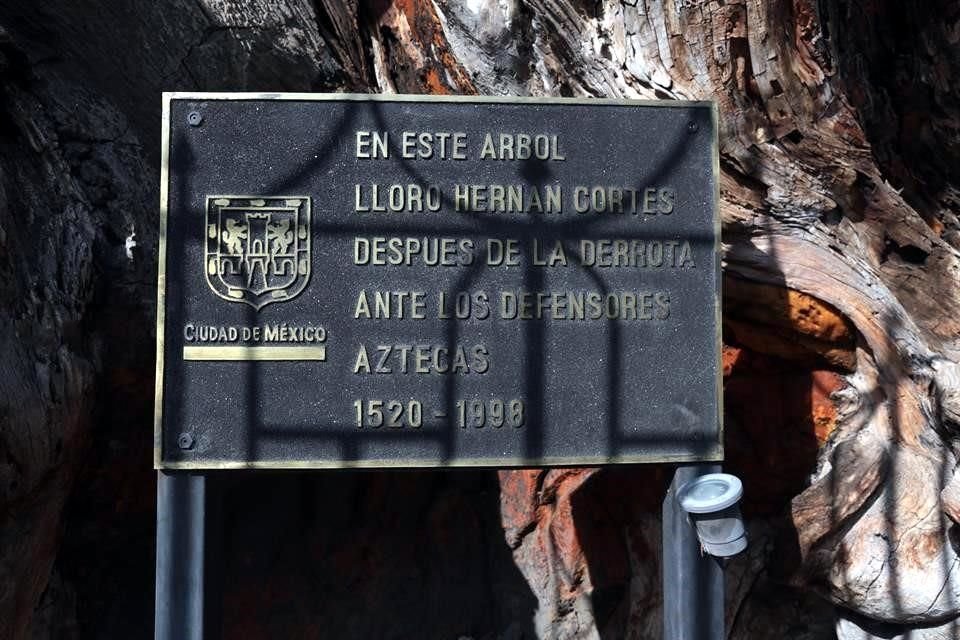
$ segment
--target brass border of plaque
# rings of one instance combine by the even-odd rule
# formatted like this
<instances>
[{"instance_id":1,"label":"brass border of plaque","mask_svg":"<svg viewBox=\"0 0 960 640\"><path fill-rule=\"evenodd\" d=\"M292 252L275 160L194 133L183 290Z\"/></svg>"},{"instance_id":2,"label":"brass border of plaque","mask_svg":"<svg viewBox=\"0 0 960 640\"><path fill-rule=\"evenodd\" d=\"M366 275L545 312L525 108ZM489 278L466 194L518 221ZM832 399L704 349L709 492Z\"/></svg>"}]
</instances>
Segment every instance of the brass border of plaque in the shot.
<instances>
[{"instance_id":1,"label":"brass border of plaque","mask_svg":"<svg viewBox=\"0 0 960 640\"><path fill-rule=\"evenodd\" d=\"M339 461L300 460L258 461L206 460L198 462L162 462L162 431L164 351L165 342L166 244L169 191L170 107L173 100L214 101L332 101L365 102L521 104L669 107L705 107L710 109L712 124L712 168L714 183L713 211L716 270L715 324L716 328L715 352L717 365L722 361L721 324L722 277L720 245L721 227L719 208L719 121L716 103L712 101L650 100L586 98L428 95L392 94L229 92L162 92L159 245L157 303L157 338L154 424L154 469L162 470L290 469L407 468L502 468L585 466L622 463L635 464L699 462L721 462L724 458L723 437L724 433L723 416L722 367L718 366L716 379L718 438L716 446L705 455L659 455L639 458L611 456L601 463L595 458L572 458L531 459L505 461L500 459L460 459L439 465L430 461L394 459L381 460ZM309 353L277 354L278 348L256 351L251 348L237 347L244 352L229 352L217 346L214 351L198 354L184 350L185 360L322 360L326 357L320 346Z\"/></svg>"}]
</instances>

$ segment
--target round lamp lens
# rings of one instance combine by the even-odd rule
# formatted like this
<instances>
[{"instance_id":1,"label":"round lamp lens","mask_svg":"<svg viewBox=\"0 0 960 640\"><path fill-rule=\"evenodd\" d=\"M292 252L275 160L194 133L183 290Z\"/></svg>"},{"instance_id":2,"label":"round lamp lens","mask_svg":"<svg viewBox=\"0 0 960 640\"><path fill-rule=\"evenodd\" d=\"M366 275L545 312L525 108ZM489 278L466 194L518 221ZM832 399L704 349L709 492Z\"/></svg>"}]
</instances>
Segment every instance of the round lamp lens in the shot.
<instances>
[{"instance_id":1,"label":"round lamp lens","mask_svg":"<svg viewBox=\"0 0 960 640\"><path fill-rule=\"evenodd\" d=\"M711 480L698 483L691 488L690 497L696 500L705 502L714 500L725 494L729 488L729 484L720 480Z\"/></svg>"},{"instance_id":2,"label":"round lamp lens","mask_svg":"<svg viewBox=\"0 0 960 640\"><path fill-rule=\"evenodd\" d=\"M713 513L721 511L736 504L742 495L742 483L733 475L721 473L712 473L697 478L687 483L679 490L678 499L682 507L688 512L702 514Z\"/></svg>"}]
</instances>

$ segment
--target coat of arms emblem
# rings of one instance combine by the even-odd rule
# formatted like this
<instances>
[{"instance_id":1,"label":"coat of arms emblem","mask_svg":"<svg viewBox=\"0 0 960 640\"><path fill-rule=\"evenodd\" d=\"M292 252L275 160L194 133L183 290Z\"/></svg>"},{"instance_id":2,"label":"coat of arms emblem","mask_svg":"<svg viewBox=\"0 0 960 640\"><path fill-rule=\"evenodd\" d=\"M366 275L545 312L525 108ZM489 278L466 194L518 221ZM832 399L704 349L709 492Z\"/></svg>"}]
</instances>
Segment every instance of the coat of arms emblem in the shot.
<instances>
[{"instance_id":1,"label":"coat of arms emblem","mask_svg":"<svg viewBox=\"0 0 960 640\"><path fill-rule=\"evenodd\" d=\"M310 197L261 197L207 196L205 270L207 283L217 295L229 301L246 303L258 311L267 304L292 299L304 290L310 276Z\"/></svg>"}]
</instances>

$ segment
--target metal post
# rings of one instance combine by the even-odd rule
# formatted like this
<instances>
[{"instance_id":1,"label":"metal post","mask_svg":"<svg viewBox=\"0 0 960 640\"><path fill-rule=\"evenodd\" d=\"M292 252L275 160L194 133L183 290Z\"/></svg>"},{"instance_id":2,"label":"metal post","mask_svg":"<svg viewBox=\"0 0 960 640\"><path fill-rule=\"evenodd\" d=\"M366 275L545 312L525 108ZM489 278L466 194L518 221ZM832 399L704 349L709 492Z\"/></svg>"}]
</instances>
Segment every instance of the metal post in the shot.
<instances>
[{"instance_id":1,"label":"metal post","mask_svg":"<svg viewBox=\"0 0 960 640\"><path fill-rule=\"evenodd\" d=\"M724 593L723 570L718 560L701 552L696 531L676 499L677 491L687 482L697 477L720 470L719 465L688 465L678 467L663 503L662 518L663 614L663 640L724 640Z\"/></svg>"},{"instance_id":2,"label":"metal post","mask_svg":"<svg viewBox=\"0 0 960 640\"><path fill-rule=\"evenodd\" d=\"M207 602L218 603L210 587L217 583L208 576L212 571L208 541L212 526L218 519L209 509L212 480L201 474L158 472L155 625L155 640L200 640L218 637L211 632L212 609ZM213 512L217 513L218 504L214 504Z\"/></svg>"}]
</instances>

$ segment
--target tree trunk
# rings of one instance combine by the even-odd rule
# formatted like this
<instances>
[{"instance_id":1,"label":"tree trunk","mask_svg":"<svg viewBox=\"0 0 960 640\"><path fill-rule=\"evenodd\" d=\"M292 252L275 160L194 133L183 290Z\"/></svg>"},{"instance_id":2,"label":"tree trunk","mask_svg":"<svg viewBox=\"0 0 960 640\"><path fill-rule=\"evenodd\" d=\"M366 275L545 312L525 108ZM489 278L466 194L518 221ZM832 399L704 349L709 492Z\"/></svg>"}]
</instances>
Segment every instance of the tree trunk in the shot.
<instances>
[{"instance_id":1,"label":"tree trunk","mask_svg":"<svg viewBox=\"0 0 960 640\"><path fill-rule=\"evenodd\" d=\"M948 0L930 0L921 7L893 0L530 0L434 1L223 0L0 2L0 638L75 638L133 627L84 615L84 607L113 611L93 593L110 581L150 592L152 477L149 470L160 95L161 90L336 91L714 99L720 107L724 270L724 348L727 468L745 479L752 548L728 567L728 620L731 638L956 638L960 599L955 523L960 522L960 476L956 477L960 396L960 6ZM668 479L662 468L504 471L499 474L501 535L527 585L530 607L508 606L476 637L649 638L659 637L658 503ZM423 474L392 478L411 505L437 504L436 482ZM353 558L359 545L347 530L325 543ZM498 601L496 576L486 574L474 587L490 603ZM303 628L317 628L317 607L297 609ZM452 480L442 496L474 495ZM340 582L329 587L344 598L358 589ZM448 523L460 535L478 535L464 522ZM410 524L413 540L437 523ZM325 514L339 497L319 498ZM350 479L368 489L380 480ZM367 515L377 510L365 488Z\"/></svg>"}]
</instances>

